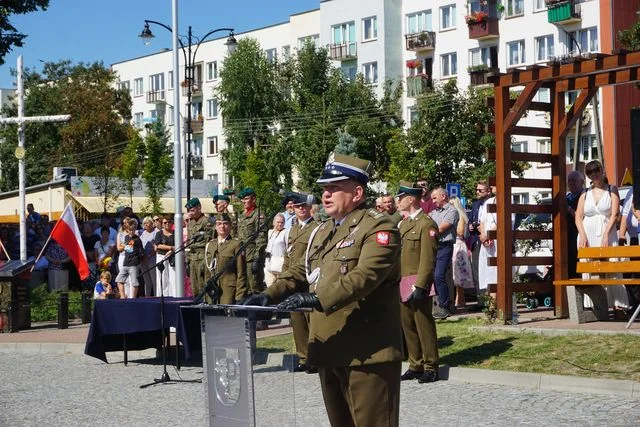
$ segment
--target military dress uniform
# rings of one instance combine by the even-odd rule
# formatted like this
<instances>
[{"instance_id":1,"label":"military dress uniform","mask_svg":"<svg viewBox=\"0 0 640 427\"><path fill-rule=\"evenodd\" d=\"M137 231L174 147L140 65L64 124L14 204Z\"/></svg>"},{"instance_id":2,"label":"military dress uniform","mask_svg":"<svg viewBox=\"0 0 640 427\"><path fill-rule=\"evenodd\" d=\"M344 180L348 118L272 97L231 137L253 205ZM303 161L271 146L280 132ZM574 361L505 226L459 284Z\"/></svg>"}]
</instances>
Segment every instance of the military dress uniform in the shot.
<instances>
[{"instance_id":1,"label":"military dress uniform","mask_svg":"<svg viewBox=\"0 0 640 427\"><path fill-rule=\"evenodd\" d=\"M248 244L245 248L245 258L247 275L249 287L251 292L261 292L262 282L261 274L263 266L262 260L264 257L267 241L266 232L260 233L255 241ZM248 215L245 213L239 215L238 222L238 239L244 243L257 231L264 219L259 217L258 210L254 209ZM258 268L256 273L251 269L254 262L258 262Z\"/></svg>"},{"instance_id":2,"label":"military dress uniform","mask_svg":"<svg viewBox=\"0 0 640 427\"><path fill-rule=\"evenodd\" d=\"M426 214L421 210L413 217L407 217L400 222L399 229L402 241L401 260L401 275L404 280L415 280L414 287L423 289L428 296L434 279L434 274L438 244L438 225ZM425 372L435 373L432 379L437 379L439 358L437 344L437 337L435 321L432 313L433 301L431 296L424 299L401 302L401 309L402 327L407 345L410 373L404 375L403 379L419 378ZM401 182L401 195L404 188Z\"/></svg>"},{"instance_id":3,"label":"military dress uniform","mask_svg":"<svg viewBox=\"0 0 640 427\"><path fill-rule=\"evenodd\" d=\"M241 244L239 240L233 239L230 235L222 242L217 238L213 239L207 243L205 254L206 265L211 275L219 273L229 262L235 256L237 256L235 262L220 277L218 283L222 291L220 300L220 304L232 304L242 300L249 294L249 290L246 280L245 264L244 257L239 251Z\"/></svg>"},{"instance_id":4,"label":"military dress uniform","mask_svg":"<svg viewBox=\"0 0 640 427\"><path fill-rule=\"evenodd\" d=\"M194 295L198 295L204 288L208 275L204 260L205 243L211 239L213 230L208 218L203 214L197 219L191 219L187 225L187 235L188 239L192 239L202 233L202 237L195 240L188 248L189 250L187 258L189 263L189 275Z\"/></svg>"}]
</instances>

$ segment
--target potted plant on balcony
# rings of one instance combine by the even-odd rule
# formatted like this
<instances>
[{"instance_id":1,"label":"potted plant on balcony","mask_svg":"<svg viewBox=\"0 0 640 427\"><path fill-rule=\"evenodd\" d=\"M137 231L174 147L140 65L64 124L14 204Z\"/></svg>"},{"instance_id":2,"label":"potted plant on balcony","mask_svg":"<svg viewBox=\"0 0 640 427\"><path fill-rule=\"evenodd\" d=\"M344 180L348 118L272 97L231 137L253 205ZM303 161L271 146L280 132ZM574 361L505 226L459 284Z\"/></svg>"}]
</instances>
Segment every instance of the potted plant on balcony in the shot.
<instances>
[{"instance_id":1,"label":"potted plant on balcony","mask_svg":"<svg viewBox=\"0 0 640 427\"><path fill-rule=\"evenodd\" d=\"M471 13L471 14L465 16L465 20L468 26L479 24L483 23L487 21L489 17L489 15L486 11L480 10L481 11L476 11Z\"/></svg>"},{"instance_id":2,"label":"potted plant on balcony","mask_svg":"<svg viewBox=\"0 0 640 427\"><path fill-rule=\"evenodd\" d=\"M417 59L413 59L411 60L407 60L406 63L407 68L412 69L410 70L415 70L419 73L422 69L423 64L421 60Z\"/></svg>"}]
</instances>

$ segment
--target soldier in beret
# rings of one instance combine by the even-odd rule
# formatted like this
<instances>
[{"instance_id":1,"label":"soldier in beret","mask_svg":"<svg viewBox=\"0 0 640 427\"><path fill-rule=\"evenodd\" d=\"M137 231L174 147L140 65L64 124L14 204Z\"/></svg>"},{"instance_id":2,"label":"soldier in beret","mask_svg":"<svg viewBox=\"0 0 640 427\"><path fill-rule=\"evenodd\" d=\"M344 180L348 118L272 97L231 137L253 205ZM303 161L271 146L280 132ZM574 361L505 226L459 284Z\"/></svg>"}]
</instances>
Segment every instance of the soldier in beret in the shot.
<instances>
[{"instance_id":1,"label":"soldier in beret","mask_svg":"<svg viewBox=\"0 0 640 427\"><path fill-rule=\"evenodd\" d=\"M266 228L256 239L245 247L245 257L249 287L251 292L258 293L263 289L263 280L262 275L264 263L264 257L267 241ZM248 187L240 191L239 195L244 207L244 212L238 216L238 232L237 237L242 242L246 242L258 229L264 221L264 216L258 214L256 202L256 194L252 188Z\"/></svg>"},{"instance_id":2,"label":"soldier in beret","mask_svg":"<svg viewBox=\"0 0 640 427\"><path fill-rule=\"evenodd\" d=\"M189 266L189 273L193 294L198 295L204 288L205 283L207 279L204 258L204 254L206 242L210 240L212 236L212 230L207 218L202 212L201 203L198 198L191 198L185 206L190 217L187 227L187 237L192 243L189 245L187 258Z\"/></svg>"},{"instance_id":3,"label":"soldier in beret","mask_svg":"<svg viewBox=\"0 0 640 427\"><path fill-rule=\"evenodd\" d=\"M421 200L422 188L409 182L401 181L399 187L399 209L407 213L407 217L400 222L399 229L402 240L401 263L401 282L400 286L402 327L407 345L409 360L409 369L402 375L401 380L418 379L418 383L429 383L438 380L438 366L439 360L435 320L432 314L433 302L430 292L433 283L438 245L438 226L421 208Z\"/></svg>"},{"instance_id":4,"label":"soldier in beret","mask_svg":"<svg viewBox=\"0 0 640 427\"><path fill-rule=\"evenodd\" d=\"M232 237L237 235L237 222L236 215L229 211L230 197L225 194L220 195L214 195L213 200L216 209L216 213L220 214L221 213L228 214L231 220L231 235ZM217 237L217 231L214 230L214 238Z\"/></svg>"},{"instance_id":5,"label":"soldier in beret","mask_svg":"<svg viewBox=\"0 0 640 427\"><path fill-rule=\"evenodd\" d=\"M231 237L231 219L229 215L225 213L217 213L215 220L215 225L217 237L209 241L206 246L205 253L205 259L206 265L211 274L216 274L221 272L227 265L232 258L236 256L235 262L226 269L219 279L218 284L222 290L222 294L220 300L220 304L232 304L245 299L249 292L246 280L246 275L245 271L246 267L243 254L239 253L239 249L241 245L240 241Z\"/></svg>"},{"instance_id":6,"label":"soldier in beret","mask_svg":"<svg viewBox=\"0 0 640 427\"><path fill-rule=\"evenodd\" d=\"M400 277L400 234L388 215L365 207L370 162L354 157L332 153L318 182L324 188L322 200L326 212L331 218L317 227L308 240L304 261L291 266L281 274L274 285L261 294L250 297L245 303L265 305L282 301L278 307L285 309L311 308L308 353L308 363L318 367L324 400L330 423L334 426L397 426L399 422L399 403L402 350L399 285Z\"/></svg>"}]
</instances>

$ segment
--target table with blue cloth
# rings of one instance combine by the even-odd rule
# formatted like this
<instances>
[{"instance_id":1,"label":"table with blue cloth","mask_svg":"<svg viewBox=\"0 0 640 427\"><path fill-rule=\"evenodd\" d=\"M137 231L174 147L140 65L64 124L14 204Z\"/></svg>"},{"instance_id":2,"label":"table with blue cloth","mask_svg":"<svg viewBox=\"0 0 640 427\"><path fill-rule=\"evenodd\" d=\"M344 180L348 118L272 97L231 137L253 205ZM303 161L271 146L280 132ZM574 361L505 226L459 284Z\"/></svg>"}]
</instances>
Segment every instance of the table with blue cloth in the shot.
<instances>
[{"instance_id":1,"label":"table with blue cloth","mask_svg":"<svg viewBox=\"0 0 640 427\"><path fill-rule=\"evenodd\" d=\"M125 364L127 364L127 350L139 350L162 347L162 332L160 311L161 305L161 298L139 298L135 299L108 299L95 301L92 318L85 348L85 354L99 359L108 363L106 353L112 351L125 351ZM166 336L169 336L168 329L173 326L176 331L176 342L182 342L186 360L191 357L192 350L201 348L201 334L199 313L195 310L184 310L180 308L194 304L192 298L182 298L164 297L164 322Z\"/></svg>"}]
</instances>

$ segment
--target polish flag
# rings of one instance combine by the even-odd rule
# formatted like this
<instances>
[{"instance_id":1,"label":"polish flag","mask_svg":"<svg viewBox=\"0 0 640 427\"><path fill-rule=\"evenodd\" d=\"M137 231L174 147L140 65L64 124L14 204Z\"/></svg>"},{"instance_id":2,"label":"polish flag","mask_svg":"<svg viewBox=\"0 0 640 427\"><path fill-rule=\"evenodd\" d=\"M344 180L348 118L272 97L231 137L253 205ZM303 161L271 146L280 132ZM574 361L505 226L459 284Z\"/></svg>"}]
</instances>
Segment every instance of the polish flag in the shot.
<instances>
[{"instance_id":1,"label":"polish flag","mask_svg":"<svg viewBox=\"0 0 640 427\"><path fill-rule=\"evenodd\" d=\"M60 218L55 225L51 232L51 236L67 253L75 265L78 271L81 280L86 279L89 275L89 268L86 255L77 222L72 210L71 201L65 208Z\"/></svg>"}]
</instances>

